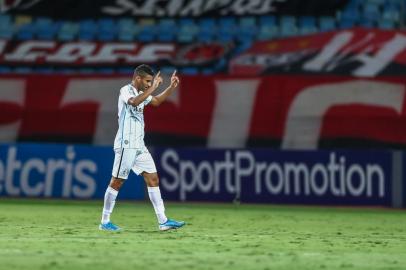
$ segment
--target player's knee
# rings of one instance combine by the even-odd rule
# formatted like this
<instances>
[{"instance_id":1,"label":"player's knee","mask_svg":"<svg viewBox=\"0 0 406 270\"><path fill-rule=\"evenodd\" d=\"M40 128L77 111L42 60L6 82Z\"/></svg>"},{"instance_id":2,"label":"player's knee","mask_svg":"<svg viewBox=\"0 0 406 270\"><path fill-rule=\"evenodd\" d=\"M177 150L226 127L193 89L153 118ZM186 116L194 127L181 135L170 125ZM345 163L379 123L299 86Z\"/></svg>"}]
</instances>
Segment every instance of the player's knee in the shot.
<instances>
[{"instance_id":1,"label":"player's knee","mask_svg":"<svg viewBox=\"0 0 406 270\"><path fill-rule=\"evenodd\" d=\"M148 177L147 184L148 182L148 186L153 187L159 186L159 179L157 175L153 175L153 176Z\"/></svg>"},{"instance_id":2,"label":"player's knee","mask_svg":"<svg viewBox=\"0 0 406 270\"><path fill-rule=\"evenodd\" d=\"M124 181L118 178L113 177L111 180L110 184L110 188L111 187L116 190L119 190L123 184Z\"/></svg>"}]
</instances>

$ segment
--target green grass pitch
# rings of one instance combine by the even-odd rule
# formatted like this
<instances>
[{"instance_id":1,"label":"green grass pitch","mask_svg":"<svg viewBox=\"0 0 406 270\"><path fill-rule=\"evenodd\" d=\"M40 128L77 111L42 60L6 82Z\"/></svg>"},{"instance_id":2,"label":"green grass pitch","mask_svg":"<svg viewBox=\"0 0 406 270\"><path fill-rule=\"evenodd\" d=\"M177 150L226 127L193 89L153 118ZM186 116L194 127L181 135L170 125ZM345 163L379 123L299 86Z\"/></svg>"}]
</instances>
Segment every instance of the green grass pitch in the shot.
<instances>
[{"instance_id":1,"label":"green grass pitch","mask_svg":"<svg viewBox=\"0 0 406 270\"><path fill-rule=\"evenodd\" d=\"M406 212L397 210L279 206L257 205L208 204L166 203L168 216L178 219L184 219L188 224L183 228L176 231L158 232L152 206L145 202L128 202L118 201L112 220L124 228L124 232L112 233L97 230L103 201L20 200L0 198L0 269L28 269L32 270L63 269L81 269L85 270L100 269L239 269L243 270L252 269L358 269L406 269Z\"/></svg>"}]
</instances>

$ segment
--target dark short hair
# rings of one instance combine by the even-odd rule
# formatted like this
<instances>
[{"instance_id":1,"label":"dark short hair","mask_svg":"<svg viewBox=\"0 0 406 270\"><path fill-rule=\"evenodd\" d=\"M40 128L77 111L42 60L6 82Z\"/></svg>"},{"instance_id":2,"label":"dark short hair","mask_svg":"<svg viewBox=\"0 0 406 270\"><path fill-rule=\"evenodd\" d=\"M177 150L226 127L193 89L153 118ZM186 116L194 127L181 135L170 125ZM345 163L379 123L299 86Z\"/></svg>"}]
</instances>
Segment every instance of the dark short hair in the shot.
<instances>
[{"instance_id":1,"label":"dark short hair","mask_svg":"<svg viewBox=\"0 0 406 270\"><path fill-rule=\"evenodd\" d=\"M153 75L155 74L153 70L150 66L145 64L142 64L136 67L134 72L134 76L139 76L143 77L147 75L155 76Z\"/></svg>"}]
</instances>

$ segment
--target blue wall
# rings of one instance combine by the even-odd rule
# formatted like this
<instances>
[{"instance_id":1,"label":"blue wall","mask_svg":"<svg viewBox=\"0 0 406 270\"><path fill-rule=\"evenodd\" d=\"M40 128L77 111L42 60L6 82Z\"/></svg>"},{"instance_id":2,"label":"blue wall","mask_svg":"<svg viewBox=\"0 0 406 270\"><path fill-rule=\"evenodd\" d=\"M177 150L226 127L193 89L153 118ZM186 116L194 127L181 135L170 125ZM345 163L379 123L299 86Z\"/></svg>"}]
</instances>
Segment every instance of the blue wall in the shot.
<instances>
[{"instance_id":1,"label":"blue wall","mask_svg":"<svg viewBox=\"0 0 406 270\"><path fill-rule=\"evenodd\" d=\"M17 144L13 145L0 145L0 196L37 197L47 197L81 199L103 198L105 190L110 180L113 161L114 159L114 153L111 147L96 147L72 145L44 144ZM132 174L126 182L119 195L119 199L144 199L144 183L142 178Z\"/></svg>"},{"instance_id":2,"label":"blue wall","mask_svg":"<svg viewBox=\"0 0 406 270\"><path fill-rule=\"evenodd\" d=\"M161 188L166 198L174 200L225 201L231 201L236 198L242 202L257 203L280 203L338 205L379 205L390 206L392 201L392 153L388 151L276 151L260 149L244 150L171 149L155 149L154 154L161 181Z\"/></svg>"},{"instance_id":3,"label":"blue wall","mask_svg":"<svg viewBox=\"0 0 406 270\"><path fill-rule=\"evenodd\" d=\"M161 181L161 190L165 200L196 201L218 201L229 202L235 200L250 203L314 204L329 205L374 205L404 207L406 188L403 170L406 166L402 152L396 156L390 151L280 151L265 149L241 149L165 148L157 148L152 151ZM78 199L89 199L102 198L110 179L114 153L111 147L102 147L54 144L19 144L7 145L0 145L0 196L31 197L44 197ZM145 186L142 178L132 173L119 194L119 199L144 199Z\"/></svg>"}]
</instances>

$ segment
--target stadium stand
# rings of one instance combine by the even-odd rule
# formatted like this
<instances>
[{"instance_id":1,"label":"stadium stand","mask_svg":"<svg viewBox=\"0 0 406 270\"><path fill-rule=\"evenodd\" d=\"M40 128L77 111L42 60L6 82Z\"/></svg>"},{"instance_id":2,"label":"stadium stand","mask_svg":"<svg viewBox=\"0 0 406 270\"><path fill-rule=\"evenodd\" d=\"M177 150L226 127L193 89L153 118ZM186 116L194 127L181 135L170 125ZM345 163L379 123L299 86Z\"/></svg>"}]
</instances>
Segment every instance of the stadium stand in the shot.
<instances>
[{"instance_id":1,"label":"stadium stand","mask_svg":"<svg viewBox=\"0 0 406 270\"><path fill-rule=\"evenodd\" d=\"M205 17L201 18L124 18L114 19L110 18L86 19L77 21L57 20L57 21L44 17L35 18L23 15L16 15L0 14L0 38L4 40L24 41L29 40L55 40L63 42L75 41L128 42L139 42L143 43L156 42L174 42L179 44L196 42L207 43L211 42L234 43L236 51L240 51L253 41L260 40L269 40L349 28L356 26L371 28L376 27L382 29L400 29L404 24L403 12L406 1L400 0L351 0L345 8L337 12L336 16L323 16L319 17L311 16L282 16L278 17L269 15L263 16L235 17L231 16L216 18ZM19 73L27 73L31 68L16 68L4 66L0 68L0 73L14 72ZM197 70L187 67L184 72L194 74ZM86 69L85 72L94 72L100 69ZM206 67L205 71L200 68L197 72L210 72ZM58 71L65 72L60 69L54 69ZM99 72L106 72L103 68Z\"/></svg>"}]
</instances>

